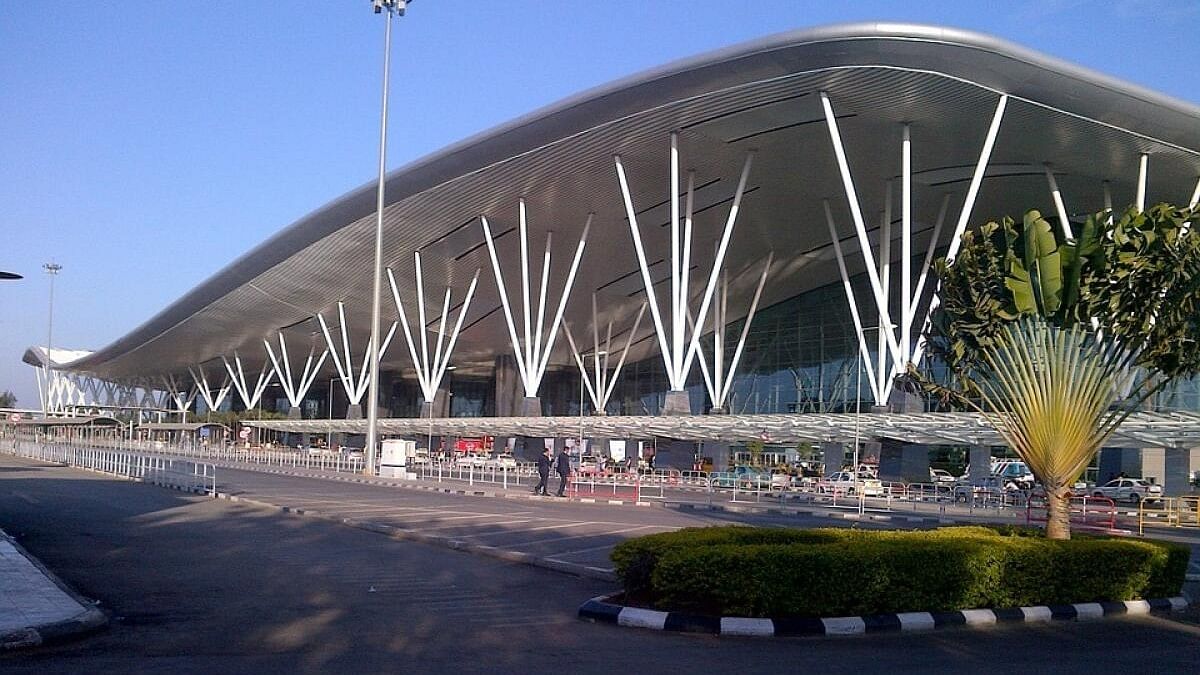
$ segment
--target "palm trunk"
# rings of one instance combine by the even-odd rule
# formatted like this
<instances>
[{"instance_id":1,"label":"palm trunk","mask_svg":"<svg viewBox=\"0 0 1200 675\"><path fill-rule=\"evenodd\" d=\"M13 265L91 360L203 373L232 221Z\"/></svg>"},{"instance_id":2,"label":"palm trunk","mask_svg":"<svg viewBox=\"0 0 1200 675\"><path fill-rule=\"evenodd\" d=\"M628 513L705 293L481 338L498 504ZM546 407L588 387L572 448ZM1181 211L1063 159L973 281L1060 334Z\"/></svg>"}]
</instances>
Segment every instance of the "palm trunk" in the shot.
<instances>
[{"instance_id":1,"label":"palm trunk","mask_svg":"<svg viewBox=\"0 0 1200 675\"><path fill-rule=\"evenodd\" d=\"M1064 487L1047 488L1047 512L1046 535L1047 539L1069 540L1071 536L1070 519L1070 491Z\"/></svg>"}]
</instances>

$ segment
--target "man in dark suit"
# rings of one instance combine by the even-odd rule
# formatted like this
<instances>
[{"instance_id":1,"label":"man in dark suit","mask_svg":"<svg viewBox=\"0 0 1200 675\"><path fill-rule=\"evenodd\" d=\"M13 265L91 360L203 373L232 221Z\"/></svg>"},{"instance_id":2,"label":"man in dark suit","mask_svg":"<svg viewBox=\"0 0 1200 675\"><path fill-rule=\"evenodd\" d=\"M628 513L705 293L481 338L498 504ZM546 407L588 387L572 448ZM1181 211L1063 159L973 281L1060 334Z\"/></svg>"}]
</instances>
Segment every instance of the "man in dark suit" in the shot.
<instances>
[{"instance_id":1,"label":"man in dark suit","mask_svg":"<svg viewBox=\"0 0 1200 675\"><path fill-rule=\"evenodd\" d=\"M557 458L556 464L555 468L560 477L560 483L557 496L564 497L566 488L571 470L570 457L566 447L564 446Z\"/></svg>"},{"instance_id":2,"label":"man in dark suit","mask_svg":"<svg viewBox=\"0 0 1200 675\"><path fill-rule=\"evenodd\" d=\"M534 494L548 495L547 491L547 487L552 461L550 448L546 448L541 455L538 456L537 463L537 469L540 479L533 491Z\"/></svg>"}]
</instances>

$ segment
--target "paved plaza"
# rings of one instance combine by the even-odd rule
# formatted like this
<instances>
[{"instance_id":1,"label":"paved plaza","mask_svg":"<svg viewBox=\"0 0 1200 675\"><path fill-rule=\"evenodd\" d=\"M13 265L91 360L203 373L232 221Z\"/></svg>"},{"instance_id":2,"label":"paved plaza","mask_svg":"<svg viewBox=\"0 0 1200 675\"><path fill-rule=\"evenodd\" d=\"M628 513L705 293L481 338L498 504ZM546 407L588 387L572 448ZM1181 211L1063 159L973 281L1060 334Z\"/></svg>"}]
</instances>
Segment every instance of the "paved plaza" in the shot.
<instances>
[{"instance_id":1,"label":"paved plaza","mask_svg":"<svg viewBox=\"0 0 1200 675\"><path fill-rule=\"evenodd\" d=\"M0 512L5 527L63 579L110 614L110 627L75 643L0 656L0 669L7 673L148 672L517 672L569 670L573 672L728 670L766 673L804 660L828 672L859 672L885 661L906 672L1007 672L1040 664L1045 653L1055 653L1057 673L1140 669L1153 662L1156 672L1191 672L1200 656L1200 627L1184 620L1150 617L972 631L953 629L925 635L873 635L860 638L757 640L662 634L582 622L574 617L581 600L614 589L611 583L412 542L246 503L208 498L6 456L0 459ZM378 519L491 542L507 541L516 549L589 548L591 537L633 526L649 531L682 525L719 523L733 514L683 513L669 509L476 498L339 482L226 471L221 487L251 499L323 508L323 513ZM744 516L756 522L775 522L775 516ZM1100 654L1096 643L1113 647Z\"/></svg>"}]
</instances>

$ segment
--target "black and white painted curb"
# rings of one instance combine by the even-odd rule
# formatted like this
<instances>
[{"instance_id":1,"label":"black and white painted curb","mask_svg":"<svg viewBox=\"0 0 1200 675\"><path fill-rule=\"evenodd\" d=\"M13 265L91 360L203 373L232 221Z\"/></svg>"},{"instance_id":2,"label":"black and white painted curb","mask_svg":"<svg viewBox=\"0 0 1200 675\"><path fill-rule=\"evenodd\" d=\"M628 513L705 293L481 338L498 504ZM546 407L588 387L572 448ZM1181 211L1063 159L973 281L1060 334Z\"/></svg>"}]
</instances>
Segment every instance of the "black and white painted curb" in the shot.
<instances>
[{"instance_id":1,"label":"black and white painted curb","mask_svg":"<svg viewBox=\"0 0 1200 675\"><path fill-rule=\"evenodd\" d=\"M1145 615L1154 612L1170 612L1184 610L1189 603L1182 597L1162 599L1116 602L1104 602L997 609L978 609L941 612L913 612L868 616L774 619L738 617L717 617L658 611L620 605L610 601L613 596L600 596L584 603L579 609L579 618L589 621L656 630L744 637L779 637L853 635L886 631L925 631L950 626L984 627L1002 623L1024 623L1092 620L1114 615Z\"/></svg>"}]
</instances>

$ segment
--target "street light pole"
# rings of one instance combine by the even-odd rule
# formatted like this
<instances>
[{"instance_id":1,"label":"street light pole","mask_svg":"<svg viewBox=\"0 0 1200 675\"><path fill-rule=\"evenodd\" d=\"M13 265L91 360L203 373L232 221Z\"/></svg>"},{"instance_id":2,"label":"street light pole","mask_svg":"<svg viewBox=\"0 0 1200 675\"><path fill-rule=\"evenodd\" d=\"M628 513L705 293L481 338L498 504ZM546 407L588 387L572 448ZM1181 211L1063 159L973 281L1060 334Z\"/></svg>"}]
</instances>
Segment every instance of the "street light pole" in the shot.
<instances>
[{"instance_id":1,"label":"street light pole","mask_svg":"<svg viewBox=\"0 0 1200 675\"><path fill-rule=\"evenodd\" d=\"M378 173L377 206L374 253L371 328L368 350L369 367L368 408L364 472L373 476L375 468L377 445L377 409L380 354L378 352L379 340L383 215L385 192L385 177L391 37L393 12L403 17L408 0L373 0L374 13L385 13L385 38L383 62L382 94Z\"/></svg>"},{"instance_id":2,"label":"street light pole","mask_svg":"<svg viewBox=\"0 0 1200 675\"><path fill-rule=\"evenodd\" d=\"M43 270L50 276L48 321L48 331L45 368L46 380L44 398L44 415L49 418L50 408L50 401L51 379L53 361L51 356L53 327L53 309L55 278L62 269L62 265L52 262L43 264Z\"/></svg>"}]
</instances>

